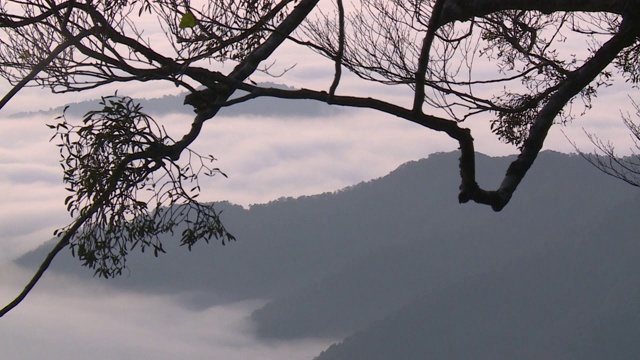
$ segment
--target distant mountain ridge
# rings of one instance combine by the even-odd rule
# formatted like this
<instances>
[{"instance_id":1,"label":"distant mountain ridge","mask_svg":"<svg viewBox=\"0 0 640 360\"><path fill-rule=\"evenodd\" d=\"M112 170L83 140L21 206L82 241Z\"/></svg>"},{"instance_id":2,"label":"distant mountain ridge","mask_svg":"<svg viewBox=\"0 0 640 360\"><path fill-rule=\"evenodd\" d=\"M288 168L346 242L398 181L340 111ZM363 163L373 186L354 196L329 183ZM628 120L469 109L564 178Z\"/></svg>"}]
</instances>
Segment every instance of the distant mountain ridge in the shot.
<instances>
[{"instance_id":1,"label":"distant mountain ridge","mask_svg":"<svg viewBox=\"0 0 640 360\"><path fill-rule=\"evenodd\" d=\"M290 117L301 116L310 117L331 116L344 111L344 109L312 100L290 100L262 97L226 108L221 109L220 116L233 117L239 116L282 117ZM184 92L177 95L166 95L159 98L145 99L135 99L143 106L143 111L151 115L162 115L175 114L194 115L193 108L189 105L184 105L184 99L188 92ZM69 104L47 110L14 113L9 116L20 118L38 115L46 115L57 116L62 114L67 105L66 115L79 118L83 117L87 112L99 109L99 99L93 99ZM268 87L294 89L283 85L272 83L260 83L261 87ZM241 96L244 92L238 91L237 97Z\"/></svg>"},{"instance_id":2,"label":"distant mountain ridge","mask_svg":"<svg viewBox=\"0 0 640 360\"><path fill-rule=\"evenodd\" d=\"M273 300L253 314L257 336L274 339L326 336L345 336L345 341L320 354L317 360L362 359L524 359L528 358L583 359L576 354L616 355L614 348L633 353L638 348L611 334L634 326L640 330L639 312L640 266L637 239L640 192L599 172L578 156L543 151L509 205L500 214L475 204L457 205L456 197L458 182L457 153L441 153L403 165L385 177L355 185L337 192L276 201L247 209L227 203L219 204L228 227L239 240L227 246L197 246L191 254L166 239L168 254L156 259L146 254L132 254L129 260L131 274L107 283L141 292L182 294L183 305L197 309L225 302L256 298ZM512 157L494 158L478 155L479 183L488 187L497 183ZM88 276L67 253L53 265L52 271ZM32 266L40 261L48 249L44 247L17 260L21 265ZM529 308L531 313L515 316ZM529 358L523 349L531 349Z\"/></svg>"}]
</instances>

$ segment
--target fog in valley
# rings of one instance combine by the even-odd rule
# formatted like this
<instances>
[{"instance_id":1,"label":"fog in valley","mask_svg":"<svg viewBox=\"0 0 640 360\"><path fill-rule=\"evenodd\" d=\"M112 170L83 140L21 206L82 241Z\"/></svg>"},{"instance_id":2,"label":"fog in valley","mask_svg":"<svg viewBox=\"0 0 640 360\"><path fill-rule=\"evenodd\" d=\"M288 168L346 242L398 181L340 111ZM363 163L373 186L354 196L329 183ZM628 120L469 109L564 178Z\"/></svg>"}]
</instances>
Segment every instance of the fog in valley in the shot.
<instances>
[{"instance_id":1,"label":"fog in valley","mask_svg":"<svg viewBox=\"0 0 640 360\"><path fill-rule=\"evenodd\" d=\"M189 359L208 358L236 360L251 359L308 359L316 355L331 343L328 339L292 341L261 341L252 335L252 324L248 316L252 310L262 305L264 301L248 301L212 307L195 311L180 305L180 298L188 294L158 295L125 291L108 286L98 280L84 281L50 273L24 304L3 318L0 324L0 345L4 359L50 359L54 360L85 359L107 360L118 359ZM8 301L10 296L17 293L31 272L6 264L0 268L2 284L0 291L2 302Z\"/></svg>"}]
</instances>

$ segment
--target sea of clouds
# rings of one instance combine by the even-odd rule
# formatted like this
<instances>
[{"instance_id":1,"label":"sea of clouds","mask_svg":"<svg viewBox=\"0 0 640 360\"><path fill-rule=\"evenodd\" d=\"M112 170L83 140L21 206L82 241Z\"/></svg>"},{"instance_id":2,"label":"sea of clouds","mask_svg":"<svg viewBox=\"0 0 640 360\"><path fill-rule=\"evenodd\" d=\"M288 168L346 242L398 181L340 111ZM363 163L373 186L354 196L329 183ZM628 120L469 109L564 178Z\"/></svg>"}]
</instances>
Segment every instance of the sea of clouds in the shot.
<instances>
[{"instance_id":1,"label":"sea of clouds","mask_svg":"<svg viewBox=\"0 0 640 360\"><path fill-rule=\"evenodd\" d=\"M34 292L18 307L0 320L0 346L3 358L21 360L29 359L72 360L155 359L160 360L189 359L262 360L298 359L312 359L336 339L309 339L298 341L264 341L252 336L252 325L248 317L252 310L265 302L258 300L213 307L195 312L180 305L178 297L130 293L106 286L99 281L85 282L48 273ZM30 273L9 264L0 265L0 300L4 305L23 285Z\"/></svg>"}]
</instances>

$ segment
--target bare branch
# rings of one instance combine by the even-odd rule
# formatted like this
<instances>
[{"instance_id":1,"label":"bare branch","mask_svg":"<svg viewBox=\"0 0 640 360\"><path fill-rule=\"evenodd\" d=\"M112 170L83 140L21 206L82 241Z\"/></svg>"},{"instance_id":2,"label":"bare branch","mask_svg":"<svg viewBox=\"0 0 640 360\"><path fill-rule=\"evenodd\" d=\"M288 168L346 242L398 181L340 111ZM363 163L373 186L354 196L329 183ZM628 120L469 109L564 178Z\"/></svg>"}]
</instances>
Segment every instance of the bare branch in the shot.
<instances>
[{"instance_id":1,"label":"bare branch","mask_svg":"<svg viewBox=\"0 0 640 360\"><path fill-rule=\"evenodd\" d=\"M0 109L2 109L11 99L14 96L40 73L46 69L57 56L70 47L77 44L82 39L92 34L92 28L79 34L67 40L59 45L54 49L51 52L48 56L37 63L28 75L26 75L22 80L12 87L12 88L0 101Z\"/></svg>"},{"instance_id":2,"label":"bare branch","mask_svg":"<svg viewBox=\"0 0 640 360\"><path fill-rule=\"evenodd\" d=\"M344 55L345 39L345 12L342 0L337 0L339 23L338 48L337 53L334 60L335 64L335 73L333 81L330 87L329 92L330 96L334 96L337 88L339 84L342 72L342 63Z\"/></svg>"},{"instance_id":3,"label":"bare branch","mask_svg":"<svg viewBox=\"0 0 640 360\"><path fill-rule=\"evenodd\" d=\"M421 112L425 96L425 79L427 70L429 66L429 58L433 42L441 25L441 13L446 0L436 0L432 10L431 15L425 36L423 40L419 59L418 60L418 67L415 76L415 92L413 106L413 110L416 112Z\"/></svg>"}]
</instances>

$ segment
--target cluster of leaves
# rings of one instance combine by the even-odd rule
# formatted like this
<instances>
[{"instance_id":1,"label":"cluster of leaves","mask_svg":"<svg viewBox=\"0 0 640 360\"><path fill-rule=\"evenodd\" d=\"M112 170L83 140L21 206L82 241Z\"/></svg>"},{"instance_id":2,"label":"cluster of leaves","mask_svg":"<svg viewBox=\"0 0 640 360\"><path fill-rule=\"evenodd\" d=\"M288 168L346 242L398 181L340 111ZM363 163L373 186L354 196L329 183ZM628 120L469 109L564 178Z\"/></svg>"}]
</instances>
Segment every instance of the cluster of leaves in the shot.
<instances>
[{"instance_id":1,"label":"cluster of leaves","mask_svg":"<svg viewBox=\"0 0 640 360\"><path fill-rule=\"evenodd\" d=\"M87 266L95 270L95 274L106 278L119 275L125 267L127 253L138 246L143 251L150 247L155 255L164 251L158 236L163 233L173 233L181 223L186 225L181 234L181 244L191 248L198 240L203 239L208 242L212 238L221 239L223 243L235 239L221 224L219 215L210 204L200 203L190 194L199 190L198 175L211 176L222 173L209 165L215 158L205 157L187 149L189 156L187 165L181 166L177 163L179 156L169 148L174 143L163 128L142 111L141 106L128 97L121 97L117 95L102 98L101 105L103 109L87 112L80 125L71 124L63 113L58 119L63 120L55 125L48 125L57 132L51 139L58 138L64 174L63 178L71 195L66 198L67 210L77 219L73 224L56 231L56 235L60 236L68 231L78 222L82 223L69 242L72 252ZM184 186L193 186L188 192Z\"/></svg>"},{"instance_id":2,"label":"cluster of leaves","mask_svg":"<svg viewBox=\"0 0 640 360\"><path fill-rule=\"evenodd\" d=\"M623 50L620 56L616 59L615 63L622 71L627 80L628 81L636 84L640 83L640 43L633 44L634 45Z\"/></svg>"},{"instance_id":3,"label":"cluster of leaves","mask_svg":"<svg viewBox=\"0 0 640 360\"><path fill-rule=\"evenodd\" d=\"M491 131L498 136L501 141L517 146L520 146L529 135L529 128L534 121L539 109L539 103L532 98L526 95L504 94L505 101L501 111L496 112L496 119L491 120Z\"/></svg>"}]
</instances>

